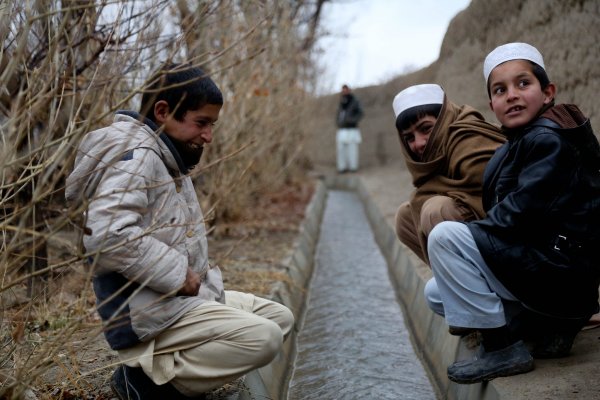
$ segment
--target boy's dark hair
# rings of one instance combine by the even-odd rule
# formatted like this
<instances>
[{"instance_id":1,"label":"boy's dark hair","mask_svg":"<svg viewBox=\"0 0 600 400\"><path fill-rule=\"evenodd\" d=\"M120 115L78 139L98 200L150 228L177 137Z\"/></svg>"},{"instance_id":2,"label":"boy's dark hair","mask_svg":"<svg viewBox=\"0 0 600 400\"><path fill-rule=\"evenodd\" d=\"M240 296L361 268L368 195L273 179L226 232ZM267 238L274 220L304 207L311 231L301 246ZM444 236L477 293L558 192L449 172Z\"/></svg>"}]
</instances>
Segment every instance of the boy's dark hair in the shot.
<instances>
[{"instance_id":1,"label":"boy's dark hair","mask_svg":"<svg viewBox=\"0 0 600 400\"><path fill-rule=\"evenodd\" d=\"M396 127L399 133L404 130L409 128L412 125L425 116L429 115L437 118L442 107L442 104L427 104L425 105L415 106L401 112L396 119Z\"/></svg>"},{"instance_id":2,"label":"boy's dark hair","mask_svg":"<svg viewBox=\"0 0 600 400\"><path fill-rule=\"evenodd\" d=\"M175 120L182 121L186 111L196 110L207 104L223 105L222 93L212 79L200 68L184 64L166 64L155 72L150 80L149 86L146 87L142 97L140 113L155 123L154 106L158 101L163 100L167 102Z\"/></svg>"},{"instance_id":3,"label":"boy's dark hair","mask_svg":"<svg viewBox=\"0 0 600 400\"><path fill-rule=\"evenodd\" d=\"M532 72L534 75L538 80L540 83L542 91L543 90L549 85L550 81L550 80L544 68L543 68L539 65L533 62L531 62L532 66Z\"/></svg>"},{"instance_id":4,"label":"boy's dark hair","mask_svg":"<svg viewBox=\"0 0 600 400\"><path fill-rule=\"evenodd\" d=\"M546 71L541 66L536 63L529 61L532 66L532 72L536 78L539 82L542 90L543 90L549 85L550 81ZM492 99L491 98L491 94L489 78L487 84L487 88L488 98Z\"/></svg>"}]
</instances>

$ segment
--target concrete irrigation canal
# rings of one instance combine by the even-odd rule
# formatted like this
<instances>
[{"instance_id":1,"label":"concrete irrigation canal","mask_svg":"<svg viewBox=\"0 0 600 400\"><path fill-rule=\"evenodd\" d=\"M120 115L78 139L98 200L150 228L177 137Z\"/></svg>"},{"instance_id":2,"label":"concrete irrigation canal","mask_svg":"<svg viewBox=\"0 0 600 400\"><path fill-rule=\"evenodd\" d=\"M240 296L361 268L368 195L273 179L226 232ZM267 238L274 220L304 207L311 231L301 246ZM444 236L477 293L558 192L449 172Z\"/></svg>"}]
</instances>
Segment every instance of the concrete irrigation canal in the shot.
<instances>
[{"instance_id":1,"label":"concrete irrigation canal","mask_svg":"<svg viewBox=\"0 0 600 400\"><path fill-rule=\"evenodd\" d=\"M315 399L434 399L435 395L423 367L414 352L394 290L388 275L387 264L375 240L361 202L356 193L347 191L329 190L315 255L315 266L306 303L306 310L297 340L297 355L288 392L288 400Z\"/></svg>"},{"instance_id":2,"label":"concrete irrigation canal","mask_svg":"<svg viewBox=\"0 0 600 400\"><path fill-rule=\"evenodd\" d=\"M405 319L400 304L412 304L406 315L411 316L413 303L422 308L423 304L413 300L422 289L422 285L405 253L399 250L397 239L357 177L326 176L319 184L308 207L292 254L285 262L292 285L282 282L271 294L272 298L290 307L297 319L296 328L284 343L284 351L269 365L247 374L241 386L227 400L271 399L276 400L299 400L408 399L417 400L436 399L439 385L437 376L430 374L428 351L420 352L426 359L420 360L413 349L425 344L422 336L410 336L416 327L414 318Z\"/></svg>"},{"instance_id":3,"label":"concrete irrigation canal","mask_svg":"<svg viewBox=\"0 0 600 400\"><path fill-rule=\"evenodd\" d=\"M394 209L403 198L398 188L397 170L378 171L377 179L369 179L368 172L361 176L324 175L308 207L293 252L283 263L291 280L279 284L271 293L271 298L289 306L297 318L296 328L284 344L284 350L269 365L249 373L227 400L372 400L386 399L503 400L557 399L571 400L600 398L600 385L592 378L597 376L600 354L597 331L593 329L581 332L575 342L572 356L560 360L536 360L536 369L531 373L470 385L458 385L448 380L446 369L453 361L473 357L475 350L457 337L449 335L447 326L443 318L431 312L423 296L424 285L431 276L431 270L397 240L393 227Z\"/></svg>"}]
</instances>

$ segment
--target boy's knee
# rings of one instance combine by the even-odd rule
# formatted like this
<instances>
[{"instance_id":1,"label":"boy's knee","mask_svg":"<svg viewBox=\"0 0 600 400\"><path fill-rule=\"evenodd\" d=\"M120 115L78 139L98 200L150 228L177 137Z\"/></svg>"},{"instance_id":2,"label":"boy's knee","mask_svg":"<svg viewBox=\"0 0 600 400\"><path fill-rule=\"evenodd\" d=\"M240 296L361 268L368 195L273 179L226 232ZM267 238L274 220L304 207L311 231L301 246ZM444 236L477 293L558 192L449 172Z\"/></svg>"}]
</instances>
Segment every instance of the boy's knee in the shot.
<instances>
[{"instance_id":1,"label":"boy's knee","mask_svg":"<svg viewBox=\"0 0 600 400\"><path fill-rule=\"evenodd\" d=\"M429 241L430 243L434 242L438 242L443 239L446 234L447 230L446 226L452 223L453 222L449 222L445 221L444 222L437 224L431 231L429 235Z\"/></svg>"},{"instance_id":2,"label":"boy's knee","mask_svg":"<svg viewBox=\"0 0 600 400\"><path fill-rule=\"evenodd\" d=\"M424 295L426 299L428 299L435 296L438 292L437 284L435 280L435 278L430 278L426 283L424 287Z\"/></svg>"},{"instance_id":3,"label":"boy's knee","mask_svg":"<svg viewBox=\"0 0 600 400\"><path fill-rule=\"evenodd\" d=\"M430 280L426 282L424 289L424 296L429 307L433 311L438 314L443 316L444 312L443 305L437 284L435 278L431 278Z\"/></svg>"},{"instance_id":4,"label":"boy's knee","mask_svg":"<svg viewBox=\"0 0 600 400\"><path fill-rule=\"evenodd\" d=\"M280 314L280 321L277 322L284 336L284 341L294 325L295 321L294 315L290 309L286 307L282 307Z\"/></svg>"},{"instance_id":5,"label":"boy's knee","mask_svg":"<svg viewBox=\"0 0 600 400\"><path fill-rule=\"evenodd\" d=\"M402 240L403 237L406 236L409 229L414 224L412 218L412 212L411 207L409 202L403 202L399 207L396 213L395 218L395 227L398 238Z\"/></svg>"},{"instance_id":6,"label":"boy's knee","mask_svg":"<svg viewBox=\"0 0 600 400\"><path fill-rule=\"evenodd\" d=\"M284 339L294 326L295 320L294 316L292 312L288 307L283 304L273 301L267 301L265 305L262 306L260 310L257 314L262 317L274 322L278 325L284 336Z\"/></svg>"},{"instance_id":7,"label":"boy's knee","mask_svg":"<svg viewBox=\"0 0 600 400\"><path fill-rule=\"evenodd\" d=\"M452 198L445 196L434 196L425 201L421 209L420 220L421 229L427 236L436 225L444 221L458 221L463 220L463 214L459 209L456 203Z\"/></svg>"},{"instance_id":8,"label":"boy's knee","mask_svg":"<svg viewBox=\"0 0 600 400\"><path fill-rule=\"evenodd\" d=\"M430 233L428 237L428 251L435 249L439 246L445 246L448 242L453 233L458 226L462 225L461 223L453 221L442 221L433 228Z\"/></svg>"},{"instance_id":9,"label":"boy's knee","mask_svg":"<svg viewBox=\"0 0 600 400\"><path fill-rule=\"evenodd\" d=\"M257 364L259 367L267 364L272 361L281 350L283 345L283 332L278 324L270 320L264 319L263 323L256 330L256 339L259 344L259 348L256 353L257 357Z\"/></svg>"}]
</instances>

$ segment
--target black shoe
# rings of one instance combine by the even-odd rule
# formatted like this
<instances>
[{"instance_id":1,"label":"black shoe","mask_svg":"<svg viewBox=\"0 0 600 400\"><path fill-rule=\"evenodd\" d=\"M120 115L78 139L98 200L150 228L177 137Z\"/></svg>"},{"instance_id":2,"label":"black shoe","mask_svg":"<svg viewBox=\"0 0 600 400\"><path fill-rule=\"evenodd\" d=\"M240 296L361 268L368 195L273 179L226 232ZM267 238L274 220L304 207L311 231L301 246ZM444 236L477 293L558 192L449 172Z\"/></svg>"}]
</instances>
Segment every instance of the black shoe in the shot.
<instances>
[{"instance_id":1,"label":"black shoe","mask_svg":"<svg viewBox=\"0 0 600 400\"><path fill-rule=\"evenodd\" d=\"M111 388L119 400L165 400L204 399L206 395L200 395L197 397L192 398L185 396L174 388L169 382L163 385L157 385L143 372L142 368L135 368L124 365L120 365L113 374L111 380Z\"/></svg>"},{"instance_id":2,"label":"black shoe","mask_svg":"<svg viewBox=\"0 0 600 400\"><path fill-rule=\"evenodd\" d=\"M577 332L573 333L566 332L564 333L552 333L542 336L535 344L531 353L534 358L546 359L551 358L561 358L569 355Z\"/></svg>"},{"instance_id":3,"label":"black shoe","mask_svg":"<svg viewBox=\"0 0 600 400\"><path fill-rule=\"evenodd\" d=\"M529 372L534 369L533 359L522 340L500 350L486 353L481 345L480 352L474 360L460 361L455 363L448 367L448 377L451 381L462 384L470 384L484 381L488 381L497 377L508 376Z\"/></svg>"},{"instance_id":4,"label":"black shoe","mask_svg":"<svg viewBox=\"0 0 600 400\"><path fill-rule=\"evenodd\" d=\"M124 365L120 365L114 372L111 379L111 388L116 396L121 400L133 400L152 399L155 391L153 390L158 386L145 374L141 368L134 368Z\"/></svg>"},{"instance_id":5,"label":"black shoe","mask_svg":"<svg viewBox=\"0 0 600 400\"><path fill-rule=\"evenodd\" d=\"M474 328L460 327L456 326L452 326L450 325L448 329L448 331L450 335L463 337L468 335L476 331L476 329Z\"/></svg>"}]
</instances>

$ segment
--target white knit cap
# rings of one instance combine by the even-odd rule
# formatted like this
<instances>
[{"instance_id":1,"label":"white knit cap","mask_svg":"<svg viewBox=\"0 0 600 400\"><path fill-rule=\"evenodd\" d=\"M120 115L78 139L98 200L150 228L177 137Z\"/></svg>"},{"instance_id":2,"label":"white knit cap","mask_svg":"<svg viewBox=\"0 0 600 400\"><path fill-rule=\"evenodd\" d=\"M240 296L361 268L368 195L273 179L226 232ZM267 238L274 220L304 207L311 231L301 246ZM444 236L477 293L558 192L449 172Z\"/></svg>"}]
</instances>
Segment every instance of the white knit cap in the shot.
<instances>
[{"instance_id":1,"label":"white knit cap","mask_svg":"<svg viewBox=\"0 0 600 400\"><path fill-rule=\"evenodd\" d=\"M396 118L404 111L413 107L418 106L432 104L443 104L444 96L444 91L438 84L421 84L417 85L411 86L403 90L396 95L393 101L393 109Z\"/></svg>"},{"instance_id":2,"label":"white knit cap","mask_svg":"<svg viewBox=\"0 0 600 400\"><path fill-rule=\"evenodd\" d=\"M483 73L487 84L490 74L494 68L503 63L508 61L521 59L531 61L545 69L545 67L542 55L535 47L526 43L520 43L516 42L502 45L498 47L488 54L484 62Z\"/></svg>"}]
</instances>

